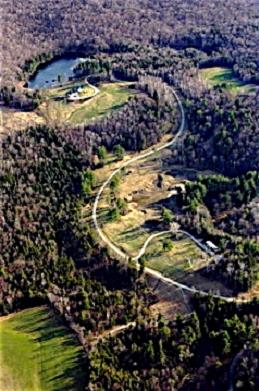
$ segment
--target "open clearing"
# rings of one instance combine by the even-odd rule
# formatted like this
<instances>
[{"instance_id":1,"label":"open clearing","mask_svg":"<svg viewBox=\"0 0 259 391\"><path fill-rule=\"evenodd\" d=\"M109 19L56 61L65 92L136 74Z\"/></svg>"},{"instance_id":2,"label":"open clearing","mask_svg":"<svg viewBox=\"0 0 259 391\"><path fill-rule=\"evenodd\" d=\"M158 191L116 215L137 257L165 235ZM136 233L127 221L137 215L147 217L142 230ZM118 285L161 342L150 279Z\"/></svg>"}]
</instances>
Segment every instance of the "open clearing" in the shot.
<instances>
[{"instance_id":1,"label":"open clearing","mask_svg":"<svg viewBox=\"0 0 259 391\"><path fill-rule=\"evenodd\" d=\"M207 81L210 85L215 86L221 86L223 85L225 89L234 94L240 94L249 93L255 91L256 86L252 84L247 84L238 79L233 73L232 69L225 67L209 67L211 68L200 69L200 73L203 79Z\"/></svg>"},{"instance_id":2,"label":"open clearing","mask_svg":"<svg viewBox=\"0 0 259 391\"><path fill-rule=\"evenodd\" d=\"M117 197L126 201L128 211L125 216L121 216L118 221L108 221L108 213L112 205L110 192L108 187L104 192L98 207L98 220L103 226L104 233L115 243L131 256L136 256L151 232L159 232L161 229L161 211L162 207L159 202L167 198L171 190L179 181L170 175L165 174L161 174L164 170L163 162L155 156L151 159L147 159L144 161L139 161L127 168L121 178L120 184L116 192ZM101 169L97 174L99 184L108 176L108 168ZM163 181L163 185L160 189L157 184L159 174ZM109 168L109 172L116 167L112 163ZM162 152L166 158L168 151Z\"/></svg>"},{"instance_id":3,"label":"open clearing","mask_svg":"<svg viewBox=\"0 0 259 391\"><path fill-rule=\"evenodd\" d=\"M179 234L177 238L174 238L169 234L162 237L154 238L147 247L146 254L147 259L146 264L149 267L160 272L167 277L179 280L184 277L186 273L196 271L207 263L207 255L189 238L183 237L184 236ZM173 247L170 251L163 251L163 243L168 240L171 242Z\"/></svg>"},{"instance_id":4,"label":"open clearing","mask_svg":"<svg viewBox=\"0 0 259 391\"><path fill-rule=\"evenodd\" d=\"M69 121L73 123L85 123L103 116L108 114L113 111L123 106L127 102L130 97L134 95L134 90L130 90L129 88L130 83L124 83L112 83L104 84L100 86L100 92L97 96L82 104L81 105L75 104L75 110L70 114Z\"/></svg>"},{"instance_id":5,"label":"open clearing","mask_svg":"<svg viewBox=\"0 0 259 391\"><path fill-rule=\"evenodd\" d=\"M66 103L62 98L72 89L80 86L83 82L76 82L63 87L53 88L43 91L43 102L35 111L27 112L21 110L17 110L4 108L2 113L1 122L1 127L5 130L11 130L9 131L24 129L29 126L40 124L46 124L53 126L66 123L79 124L92 122L120 108L127 103L128 99L138 92L130 87L133 83L124 82L106 83L101 85L99 94L94 97L84 101L70 102ZM89 95L93 93L91 86L88 91ZM55 100L58 98L62 100Z\"/></svg>"},{"instance_id":6,"label":"open clearing","mask_svg":"<svg viewBox=\"0 0 259 391\"><path fill-rule=\"evenodd\" d=\"M45 117L47 121L51 123L66 122L74 124L86 124L92 121L94 121L102 117L123 106L128 100L132 96L137 92L129 88L132 83L120 82L108 83L103 84L99 87L100 91L96 96L84 101L67 102L63 100L59 101L52 100L61 93L60 88L48 91L49 100L45 101L38 110L41 116ZM62 94L66 94L73 87L79 86L79 82L68 87L62 88Z\"/></svg>"},{"instance_id":7,"label":"open clearing","mask_svg":"<svg viewBox=\"0 0 259 391\"><path fill-rule=\"evenodd\" d=\"M83 390L85 379L84 369L82 365L83 359L83 350L75 338L67 328L63 326L60 320L46 307L36 307L36 308L25 310L13 315L13 316L0 319L0 391L58 391Z\"/></svg>"}]
</instances>

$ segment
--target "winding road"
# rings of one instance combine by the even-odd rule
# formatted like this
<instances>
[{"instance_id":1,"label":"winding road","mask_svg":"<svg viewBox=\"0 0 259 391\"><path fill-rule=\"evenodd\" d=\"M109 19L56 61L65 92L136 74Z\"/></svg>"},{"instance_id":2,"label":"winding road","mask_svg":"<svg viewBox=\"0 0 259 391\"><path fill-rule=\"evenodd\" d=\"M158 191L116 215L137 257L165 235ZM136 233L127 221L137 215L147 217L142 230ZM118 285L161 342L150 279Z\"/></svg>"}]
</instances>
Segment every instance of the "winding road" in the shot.
<instances>
[{"instance_id":1,"label":"winding road","mask_svg":"<svg viewBox=\"0 0 259 391\"><path fill-rule=\"evenodd\" d=\"M115 245L110 241L108 237L104 234L99 225L97 217L97 211L99 202L101 197L104 190L109 184L114 176L122 170L133 163L142 159L150 156L162 150L175 144L178 139L183 133L185 125L185 115L183 107L181 102L178 96L173 88L171 88L174 96L178 105L181 115L181 122L178 130L176 134L171 141L166 143L159 147L153 148L149 151L141 154L123 163L120 167L113 171L106 181L102 184L96 196L93 207L92 213L92 217L96 230L103 242L107 244L115 253L124 259L128 260L129 256L122 251Z\"/></svg>"},{"instance_id":2,"label":"winding road","mask_svg":"<svg viewBox=\"0 0 259 391\"><path fill-rule=\"evenodd\" d=\"M105 182L101 186L96 196L92 211L92 217L96 230L102 241L116 253L120 257L125 260L129 260L130 257L110 240L104 233L98 223L97 214L98 205L103 192L110 183L113 177L125 168L135 162L143 159L174 145L183 133L185 126L185 115L183 106L175 90L171 86L170 88L175 98L181 115L181 121L177 132L172 140L158 147L154 147L149 151L132 158L125 162L118 168L113 171ZM215 294L194 288L178 282L172 279L165 277L159 272L150 268L146 267L144 272L168 284L176 286L178 288L193 294L197 293L203 296L211 296L229 302L243 303L250 300L233 297L228 297ZM140 250L137 256L132 259L136 261L137 268L138 266L139 268L138 261L144 254L149 243L156 237L164 235L173 232L170 230L168 231L164 231L157 233L151 235ZM181 230L174 231L179 232L187 236L206 251L208 254L208 249L201 242L188 232Z\"/></svg>"}]
</instances>

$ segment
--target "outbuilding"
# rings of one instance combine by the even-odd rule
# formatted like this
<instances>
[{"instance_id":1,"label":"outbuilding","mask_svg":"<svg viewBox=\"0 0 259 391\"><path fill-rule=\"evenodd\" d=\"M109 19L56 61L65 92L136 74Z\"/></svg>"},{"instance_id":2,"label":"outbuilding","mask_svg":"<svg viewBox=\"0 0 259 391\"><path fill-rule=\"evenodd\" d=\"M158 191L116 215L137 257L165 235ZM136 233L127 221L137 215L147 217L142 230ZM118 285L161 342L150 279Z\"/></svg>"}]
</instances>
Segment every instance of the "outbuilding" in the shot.
<instances>
[{"instance_id":1,"label":"outbuilding","mask_svg":"<svg viewBox=\"0 0 259 391\"><path fill-rule=\"evenodd\" d=\"M218 253L220 251L219 247L218 247L213 243L211 241L207 241L206 243L207 247L215 253Z\"/></svg>"}]
</instances>

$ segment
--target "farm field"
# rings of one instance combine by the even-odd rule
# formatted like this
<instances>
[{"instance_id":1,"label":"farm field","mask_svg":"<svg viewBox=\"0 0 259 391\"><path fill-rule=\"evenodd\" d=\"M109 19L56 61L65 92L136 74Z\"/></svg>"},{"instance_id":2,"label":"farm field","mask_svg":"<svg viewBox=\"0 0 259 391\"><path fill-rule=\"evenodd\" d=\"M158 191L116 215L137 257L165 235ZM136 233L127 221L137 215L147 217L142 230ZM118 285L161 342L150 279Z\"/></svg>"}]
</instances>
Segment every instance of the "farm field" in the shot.
<instances>
[{"instance_id":1,"label":"farm field","mask_svg":"<svg viewBox=\"0 0 259 391\"><path fill-rule=\"evenodd\" d=\"M0 391L61 391L84 390L85 377L83 365L83 350L75 338L71 333L47 307L36 307L36 308L25 310L5 318L0 318Z\"/></svg>"},{"instance_id":2,"label":"farm field","mask_svg":"<svg viewBox=\"0 0 259 391\"><path fill-rule=\"evenodd\" d=\"M210 68L200 69L200 73L203 79L213 86L224 86L225 89L234 94L250 93L254 91L256 87L252 84L247 84L238 79L233 73L232 69L225 67L212 67Z\"/></svg>"}]
</instances>

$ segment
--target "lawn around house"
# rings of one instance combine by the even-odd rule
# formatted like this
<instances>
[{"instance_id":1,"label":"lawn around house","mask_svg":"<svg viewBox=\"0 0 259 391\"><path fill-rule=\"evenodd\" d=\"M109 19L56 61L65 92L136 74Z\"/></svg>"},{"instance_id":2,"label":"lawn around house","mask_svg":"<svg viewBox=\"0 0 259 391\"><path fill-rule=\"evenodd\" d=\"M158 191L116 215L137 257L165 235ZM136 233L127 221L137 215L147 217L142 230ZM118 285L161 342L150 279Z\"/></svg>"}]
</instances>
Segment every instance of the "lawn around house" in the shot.
<instances>
[{"instance_id":1,"label":"lawn around house","mask_svg":"<svg viewBox=\"0 0 259 391\"><path fill-rule=\"evenodd\" d=\"M134 95L135 91L130 89L127 87L131 84L129 83L118 82L120 83L109 83L101 85L99 94L83 104L79 108L74 110L70 116L69 121L73 123L79 123L88 122L92 120L95 120L100 117L107 115L111 112L123 106L127 102L130 97Z\"/></svg>"},{"instance_id":2,"label":"lawn around house","mask_svg":"<svg viewBox=\"0 0 259 391\"><path fill-rule=\"evenodd\" d=\"M127 102L129 98L135 95L138 92L128 86L133 84L127 82L105 83L100 86L100 92L95 96L87 100L66 102L65 96L70 92L72 88L77 88L83 83L79 81L62 87L52 88L44 90L43 102L35 111L29 112L18 110L3 109L3 114L5 126L8 130L23 129L33 125L46 123L51 124L55 127L59 124L70 123L75 125L95 121L122 107ZM87 90L83 90L81 93L88 92L91 96L95 90L91 87L87 87Z\"/></svg>"},{"instance_id":3,"label":"lawn around house","mask_svg":"<svg viewBox=\"0 0 259 391\"><path fill-rule=\"evenodd\" d=\"M59 318L54 315L47 307L36 307L36 308L25 310L5 318L0 318L0 391L64 391L83 390L86 379L85 368L83 368L83 350L78 341L68 328L63 326Z\"/></svg>"}]
</instances>

